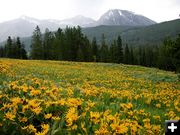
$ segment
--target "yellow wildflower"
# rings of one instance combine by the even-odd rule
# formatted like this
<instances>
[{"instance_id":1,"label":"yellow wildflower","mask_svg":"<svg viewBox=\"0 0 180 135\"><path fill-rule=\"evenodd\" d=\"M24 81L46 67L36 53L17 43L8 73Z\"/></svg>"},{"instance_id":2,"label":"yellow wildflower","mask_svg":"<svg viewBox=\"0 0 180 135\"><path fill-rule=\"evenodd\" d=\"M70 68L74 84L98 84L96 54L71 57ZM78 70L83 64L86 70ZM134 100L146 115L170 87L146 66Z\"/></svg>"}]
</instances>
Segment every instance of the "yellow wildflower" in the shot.
<instances>
[{"instance_id":1,"label":"yellow wildflower","mask_svg":"<svg viewBox=\"0 0 180 135\"><path fill-rule=\"evenodd\" d=\"M156 107L159 108L161 107L161 104L157 103L159 104L156 104Z\"/></svg>"},{"instance_id":2,"label":"yellow wildflower","mask_svg":"<svg viewBox=\"0 0 180 135\"><path fill-rule=\"evenodd\" d=\"M100 120L100 113L98 112L92 112L91 110L90 115L91 121L93 121L96 125Z\"/></svg>"},{"instance_id":3,"label":"yellow wildflower","mask_svg":"<svg viewBox=\"0 0 180 135\"><path fill-rule=\"evenodd\" d=\"M46 119L50 119L52 117L52 113L47 113L49 114L45 114L44 117Z\"/></svg>"},{"instance_id":4,"label":"yellow wildflower","mask_svg":"<svg viewBox=\"0 0 180 135\"><path fill-rule=\"evenodd\" d=\"M10 120L13 121L14 121L15 116L16 117L13 113L9 112L8 111L5 115L5 118Z\"/></svg>"}]
</instances>

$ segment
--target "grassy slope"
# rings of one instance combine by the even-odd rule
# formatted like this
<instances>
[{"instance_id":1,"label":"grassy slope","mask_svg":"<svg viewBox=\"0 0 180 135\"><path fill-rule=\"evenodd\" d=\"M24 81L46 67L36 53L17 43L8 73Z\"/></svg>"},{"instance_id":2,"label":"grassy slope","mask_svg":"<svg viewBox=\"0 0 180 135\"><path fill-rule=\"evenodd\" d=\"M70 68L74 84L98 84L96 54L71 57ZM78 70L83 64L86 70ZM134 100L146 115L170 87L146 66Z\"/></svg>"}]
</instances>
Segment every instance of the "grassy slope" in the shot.
<instances>
[{"instance_id":1,"label":"grassy slope","mask_svg":"<svg viewBox=\"0 0 180 135\"><path fill-rule=\"evenodd\" d=\"M0 59L0 68L4 70L0 70L0 88L2 92L0 96L6 93L8 98L4 98L0 101L7 104L14 96L27 99L29 103L34 99L42 99L38 101L42 110L38 112L29 107L30 114L26 110L23 114L27 117L31 117L27 120L35 125L34 119L38 120L42 123L48 124L51 127L49 131L53 132L56 128L60 134L70 132L74 134L87 132L88 134L92 133L92 134L105 131L113 133L116 129L118 133L133 132L143 134L148 134L152 132L160 134L164 133L164 120L169 119L180 119L178 102L180 98L180 84L175 73L163 71L153 68L147 68L139 66L123 65L104 63L88 63L48 61L26 61L20 60ZM0 121L0 125L3 124L4 129L0 127L0 132L9 130L9 125L15 122L8 119L5 115L8 110L11 112L16 105L16 104L11 107L7 107L6 111L0 110L0 120L5 117L5 122ZM46 113L51 113L55 117L61 118L58 125L52 117L51 121L44 118ZM27 122L20 124L16 118L15 123L19 123L11 131L17 131L25 133L18 129L19 127L28 126ZM18 109L15 116L20 119L21 109ZM22 94L25 88L30 89L26 94ZM70 119L67 117L72 117L73 121L69 124ZM72 129L74 125L79 126L74 130ZM122 126L120 127L125 130L118 130L118 126ZM46 103L54 105L52 106L47 106ZM78 114L78 119L75 118ZM127 126L130 129L127 131ZM112 121L109 119L115 119ZM84 129L82 126L84 123ZM2 104L0 106L1 109Z\"/></svg>"}]
</instances>

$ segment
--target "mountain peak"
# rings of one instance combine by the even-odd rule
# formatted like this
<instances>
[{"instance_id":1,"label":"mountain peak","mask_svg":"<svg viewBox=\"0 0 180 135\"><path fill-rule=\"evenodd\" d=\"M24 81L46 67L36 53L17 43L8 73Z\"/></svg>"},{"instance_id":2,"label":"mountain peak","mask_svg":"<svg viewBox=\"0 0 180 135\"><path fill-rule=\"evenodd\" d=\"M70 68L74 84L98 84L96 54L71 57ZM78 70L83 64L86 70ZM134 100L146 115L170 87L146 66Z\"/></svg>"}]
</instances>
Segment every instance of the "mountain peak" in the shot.
<instances>
[{"instance_id":1,"label":"mountain peak","mask_svg":"<svg viewBox=\"0 0 180 135\"><path fill-rule=\"evenodd\" d=\"M22 17L21 15L19 19L26 21L30 23L32 23L38 25L40 24L40 20L30 17L26 16L27 15L22 15Z\"/></svg>"},{"instance_id":2,"label":"mountain peak","mask_svg":"<svg viewBox=\"0 0 180 135\"><path fill-rule=\"evenodd\" d=\"M88 17L84 17L83 15L78 15L74 17L68 19L62 20L57 20L51 19L43 20L37 19L24 15L23 15L16 19L2 23L0 23L0 30L1 28L0 35L0 41L2 41L6 39L9 35L14 36L30 36L32 33L36 25L39 25L40 28L43 33L46 28L49 28L49 30L55 30L60 27L64 29L67 25L70 26L78 26L78 25L82 27L92 27L100 25L113 25L140 26L145 26L154 24L155 22L143 16L135 14L135 13L130 11L118 9L110 9L100 17L100 19L96 21Z\"/></svg>"},{"instance_id":3,"label":"mountain peak","mask_svg":"<svg viewBox=\"0 0 180 135\"><path fill-rule=\"evenodd\" d=\"M72 26L77 26L78 25L84 27L91 26L89 25L95 23L95 20L91 19L92 18L85 17L81 15L77 15L77 16L70 18L60 21L60 24L66 24Z\"/></svg>"},{"instance_id":4,"label":"mountain peak","mask_svg":"<svg viewBox=\"0 0 180 135\"><path fill-rule=\"evenodd\" d=\"M116 9L111 9L109 10L101 16L99 20L97 21L101 24L108 25L124 25L137 26L141 26L141 25L143 26L155 24L156 23L152 20L148 18L141 15L135 14L134 12L126 10Z\"/></svg>"},{"instance_id":5,"label":"mountain peak","mask_svg":"<svg viewBox=\"0 0 180 135\"><path fill-rule=\"evenodd\" d=\"M18 18L23 19L28 19L31 18L25 15L22 15Z\"/></svg>"}]
</instances>

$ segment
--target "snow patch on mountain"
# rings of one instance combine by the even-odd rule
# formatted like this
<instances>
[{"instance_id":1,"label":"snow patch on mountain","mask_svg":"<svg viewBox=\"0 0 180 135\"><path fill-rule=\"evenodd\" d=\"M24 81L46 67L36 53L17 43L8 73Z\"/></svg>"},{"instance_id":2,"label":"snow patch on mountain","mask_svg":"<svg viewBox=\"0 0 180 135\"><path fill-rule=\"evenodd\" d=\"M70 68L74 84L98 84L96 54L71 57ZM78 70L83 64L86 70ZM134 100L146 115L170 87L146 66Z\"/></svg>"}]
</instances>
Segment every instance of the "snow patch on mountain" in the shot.
<instances>
[{"instance_id":1,"label":"snow patch on mountain","mask_svg":"<svg viewBox=\"0 0 180 135\"><path fill-rule=\"evenodd\" d=\"M118 11L120 16L123 15L121 11L120 10Z\"/></svg>"},{"instance_id":2,"label":"snow patch on mountain","mask_svg":"<svg viewBox=\"0 0 180 135\"><path fill-rule=\"evenodd\" d=\"M24 15L23 15L19 18L21 19L29 22L30 23L38 25L40 24L40 20L35 19L30 17L28 17Z\"/></svg>"},{"instance_id":3,"label":"snow patch on mountain","mask_svg":"<svg viewBox=\"0 0 180 135\"><path fill-rule=\"evenodd\" d=\"M103 14L98 21L98 24L103 25L121 25L138 26L145 26L154 24L157 23L153 21L148 18L141 15L135 14L135 13L130 11L117 9L112 9L114 10L110 10Z\"/></svg>"}]
</instances>

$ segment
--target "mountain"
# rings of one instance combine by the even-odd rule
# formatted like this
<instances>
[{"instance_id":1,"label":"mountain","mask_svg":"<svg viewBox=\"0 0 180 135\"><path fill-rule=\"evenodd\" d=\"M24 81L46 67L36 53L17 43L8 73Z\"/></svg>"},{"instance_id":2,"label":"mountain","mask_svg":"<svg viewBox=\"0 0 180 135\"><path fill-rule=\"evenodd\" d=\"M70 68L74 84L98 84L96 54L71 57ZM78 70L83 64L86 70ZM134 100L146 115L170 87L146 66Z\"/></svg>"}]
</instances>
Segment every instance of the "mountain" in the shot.
<instances>
[{"instance_id":1,"label":"mountain","mask_svg":"<svg viewBox=\"0 0 180 135\"><path fill-rule=\"evenodd\" d=\"M92 19L81 16L77 16L73 18L68 19L60 21L61 20L41 20L25 16L20 16L22 17L13 20L2 23L0 23L0 42L1 42L7 39L8 36L16 37L17 36L22 37L26 37L31 36L34 30L37 25L39 26L43 34L46 28L47 28L52 31L54 31L58 29L59 27L64 28L68 25L69 26L75 26L79 25L82 27L93 26L95 23L96 22Z\"/></svg>"},{"instance_id":2,"label":"mountain","mask_svg":"<svg viewBox=\"0 0 180 135\"><path fill-rule=\"evenodd\" d=\"M106 13L102 15L98 21L98 24L105 25L121 25L138 26L144 26L151 25L156 23L155 21L151 20L148 18L141 15L136 14L130 11L117 9L112 9L114 10L110 10L106 12Z\"/></svg>"},{"instance_id":3,"label":"mountain","mask_svg":"<svg viewBox=\"0 0 180 135\"><path fill-rule=\"evenodd\" d=\"M115 39L117 39L117 36L121 34L123 45L127 44L131 46L146 45L157 45L162 44L162 43L166 37L175 38L176 38L177 35L180 34L180 19L176 19L178 20L174 20L153 25L140 27L141 26L105 26L107 25L92 27L86 28L82 28L82 32L91 40L94 38L92 37L96 37L98 44L102 43L101 42L101 37L103 32L105 34L106 42L107 42L109 46L111 42ZM31 38L32 37L24 37L26 38L21 38L22 42L27 46L25 46L28 51L30 50Z\"/></svg>"},{"instance_id":4,"label":"mountain","mask_svg":"<svg viewBox=\"0 0 180 135\"><path fill-rule=\"evenodd\" d=\"M72 18L67 19L60 21L59 25L60 24L63 25L61 24L72 26L78 26L78 25L82 27L91 27L95 25L96 23L96 21L90 18L85 17L80 15L76 16Z\"/></svg>"},{"instance_id":5,"label":"mountain","mask_svg":"<svg viewBox=\"0 0 180 135\"><path fill-rule=\"evenodd\" d=\"M91 41L93 37L96 37L98 42L100 43L102 33L104 33L106 38L106 40L109 44L113 39L116 39L118 35L121 35L123 43L124 44L135 45L133 46L142 45L148 45L146 44L153 45L157 45L162 43L166 37L168 37L175 38L179 33L180 35L180 19L176 19L178 20L174 20L160 23L148 26L124 26L100 26L89 28L82 29L84 33Z\"/></svg>"},{"instance_id":6,"label":"mountain","mask_svg":"<svg viewBox=\"0 0 180 135\"><path fill-rule=\"evenodd\" d=\"M47 27L48 28L54 31L55 30L59 27L59 24L57 24L53 22L51 22L47 20L40 20L33 18L32 18L25 16L21 16L20 18L6 22L2 23L0 23L0 41L2 41L6 40L8 36L17 37L15 36L23 37L27 37L32 35L32 33L38 24L41 29L43 33Z\"/></svg>"},{"instance_id":7,"label":"mountain","mask_svg":"<svg viewBox=\"0 0 180 135\"><path fill-rule=\"evenodd\" d=\"M101 25L120 25L125 26L123 25L134 26L145 26L154 24L155 22L143 16L134 14L133 12L122 10L114 9L116 10L110 10L101 16L99 20L96 21L90 18L89 18L79 15L72 18L67 19L63 20L55 20L51 19L41 20L25 16L20 16L22 17L13 20L2 23L0 23L0 42L6 40L8 36L17 37L17 36L22 37L26 37L31 36L33 31L38 24L42 32L42 34L45 30L47 28L52 31L57 30L59 27L64 28L68 25L69 26L76 26L78 25L82 27L93 27Z\"/></svg>"}]
</instances>

